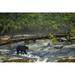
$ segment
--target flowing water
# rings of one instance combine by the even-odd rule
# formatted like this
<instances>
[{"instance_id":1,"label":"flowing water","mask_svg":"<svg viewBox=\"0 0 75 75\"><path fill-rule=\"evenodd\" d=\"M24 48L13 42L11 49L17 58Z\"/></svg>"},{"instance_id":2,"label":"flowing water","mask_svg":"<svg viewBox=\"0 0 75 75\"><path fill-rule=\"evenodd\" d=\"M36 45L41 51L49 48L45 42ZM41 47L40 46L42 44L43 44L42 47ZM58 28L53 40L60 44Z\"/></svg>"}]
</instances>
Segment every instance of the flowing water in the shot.
<instances>
[{"instance_id":1,"label":"flowing water","mask_svg":"<svg viewBox=\"0 0 75 75\"><path fill-rule=\"evenodd\" d=\"M60 58L70 56L75 56L75 45L74 44L72 45L68 45L63 48L54 48L55 45L52 44L51 41L47 40L49 41L41 40L39 41L38 41L35 43L31 43L27 45L29 48L27 56L26 54L22 55L20 53L19 57L16 53L16 50L15 49L17 45L22 44L20 45L25 44L23 42L11 44L11 45L0 46L0 53L3 54L9 54L16 57L29 58L33 58L37 59L33 61L36 62L54 62L58 60ZM50 44L50 45L47 44L51 43Z\"/></svg>"}]
</instances>

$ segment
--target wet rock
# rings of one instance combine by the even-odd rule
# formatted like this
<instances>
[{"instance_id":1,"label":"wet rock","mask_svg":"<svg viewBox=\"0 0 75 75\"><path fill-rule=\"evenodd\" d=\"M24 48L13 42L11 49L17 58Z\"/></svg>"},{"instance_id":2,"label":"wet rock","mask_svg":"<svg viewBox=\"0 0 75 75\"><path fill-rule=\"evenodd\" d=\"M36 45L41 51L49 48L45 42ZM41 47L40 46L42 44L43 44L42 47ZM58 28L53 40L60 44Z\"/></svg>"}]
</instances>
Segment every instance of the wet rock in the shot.
<instances>
[{"instance_id":1,"label":"wet rock","mask_svg":"<svg viewBox=\"0 0 75 75\"><path fill-rule=\"evenodd\" d=\"M3 60L3 62L33 62L33 59L27 58L21 58L23 59L17 58L19 59L15 59Z\"/></svg>"},{"instance_id":2,"label":"wet rock","mask_svg":"<svg viewBox=\"0 0 75 75\"><path fill-rule=\"evenodd\" d=\"M57 45L53 47L56 49L60 49L64 47L64 45Z\"/></svg>"},{"instance_id":3,"label":"wet rock","mask_svg":"<svg viewBox=\"0 0 75 75\"><path fill-rule=\"evenodd\" d=\"M56 61L59 62L75 62L75 57L65 57L63 58L62 58Z\"/></svg>"}]
</instances>

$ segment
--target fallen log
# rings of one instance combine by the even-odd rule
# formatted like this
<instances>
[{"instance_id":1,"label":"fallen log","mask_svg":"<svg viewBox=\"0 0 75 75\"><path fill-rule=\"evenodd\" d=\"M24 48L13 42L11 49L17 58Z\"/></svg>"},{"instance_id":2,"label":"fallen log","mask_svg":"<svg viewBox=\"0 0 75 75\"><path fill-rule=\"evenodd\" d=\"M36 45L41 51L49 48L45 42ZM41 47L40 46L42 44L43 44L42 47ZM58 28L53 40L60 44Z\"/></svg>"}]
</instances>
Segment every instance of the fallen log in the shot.
<instances>
[{"instance_id":1,"label":"fallen log","mask_svg":"<svg viewBox=\"0 0 75 75\"><path fill-rule=\"evenodd\" d=\"M7 44L19 42L23 41L27 40L25 41L33 40L34 41L38 39L49 39L50 36L48 35L31 35L29 36L25 35L27 36L24 35L20 36L22 35L18 36L14 35L16 36L10 37L12 36L4 36L0 37L0 47L2 45L6 45ZM55 36L61 38L59 37L64 37L68 35L69 34L54 34ZM73 37L69 40L75 40L75 36L73 39Z\"/></svg>"}]
</instances>

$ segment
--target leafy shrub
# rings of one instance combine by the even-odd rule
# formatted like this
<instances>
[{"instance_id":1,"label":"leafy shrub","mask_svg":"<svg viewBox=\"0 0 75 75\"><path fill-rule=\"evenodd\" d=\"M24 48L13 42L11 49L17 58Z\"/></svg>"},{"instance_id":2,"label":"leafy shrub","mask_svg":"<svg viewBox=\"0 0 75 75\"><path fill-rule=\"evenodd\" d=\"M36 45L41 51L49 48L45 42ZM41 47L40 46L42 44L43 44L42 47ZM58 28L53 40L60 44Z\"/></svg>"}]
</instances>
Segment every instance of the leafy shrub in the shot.
<instances>
[{"instance_id":1,"label":"leafy shrub","mask_svg":"<svg viewBox=\"0 0 75 75\"><path fill-rule=\"evenodd\" d=\"M57 41L56 35L55 37L54 35L50 33L49 35L49 39L54 43L58 42Z\"/></svg>"}]
</instances>

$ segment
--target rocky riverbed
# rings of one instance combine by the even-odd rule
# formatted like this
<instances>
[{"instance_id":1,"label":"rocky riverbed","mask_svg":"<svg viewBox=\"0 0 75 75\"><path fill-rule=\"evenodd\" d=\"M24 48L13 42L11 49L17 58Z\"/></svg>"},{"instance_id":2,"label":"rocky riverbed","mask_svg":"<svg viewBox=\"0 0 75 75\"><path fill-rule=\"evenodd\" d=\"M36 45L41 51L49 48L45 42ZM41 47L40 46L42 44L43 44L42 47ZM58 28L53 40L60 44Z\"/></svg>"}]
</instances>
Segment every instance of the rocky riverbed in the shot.
<instances>
[{"instance_id":1,"label":"rocky riverbed","mask_svg":"<svg viewBox=\"0 0 75 75\"><path fill-rule=\"evenodd\" d=\"M21 55L22 54L18 55L16 54L16 50L15 49L17 45L22 44L20 45L25 44L23 42L17 43L16 45L16 43L9 45L0 46L0 62L71 62L69 61L73 62L71 61L75 62L75 44L70 44L66 45L62 44L53 45L50 40L41 40L39 41L38 39L36 43L31 43L26 45L29 47L28 54L26 55L27 54Z\"/></svg>"}]
</instances>

